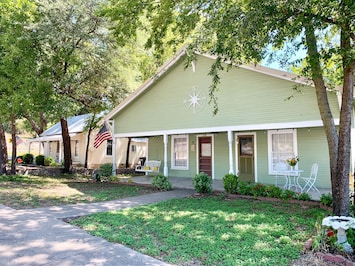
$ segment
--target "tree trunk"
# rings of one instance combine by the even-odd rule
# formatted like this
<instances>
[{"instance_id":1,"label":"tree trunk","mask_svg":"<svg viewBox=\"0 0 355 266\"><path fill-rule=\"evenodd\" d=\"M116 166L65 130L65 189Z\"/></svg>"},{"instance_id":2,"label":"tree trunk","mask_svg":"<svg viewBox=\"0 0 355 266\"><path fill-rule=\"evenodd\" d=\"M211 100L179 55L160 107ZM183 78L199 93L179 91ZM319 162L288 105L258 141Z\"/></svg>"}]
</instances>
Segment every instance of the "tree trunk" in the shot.
<instances>
[{"instance_id":1,"label":"tree trunk","mask_svg":"<svg viewBox=\"0 0 355 266\"><path fill-rule=\"evenodd\" d=\"M6 168L8 157L6 140L4 126L3 128L3 124L0 123L0 175L6 174Z\"/></svg>"},{"instance_id":2,"label":"tree trunk","mask_svg":"<svg viewBox=\"0 0 355 266\"><path fill-rule=\"evenodd\" d=\"M327 89L323 78L319 53L317 49L317 44L314 29L310 23L305 25L305 30L307 46L308 50L309 62L312 72L312 77L316 90L317 100L327 139L329 152L330 166L331 181L333 201L333 214L348 216L350 212L349 199L350 201L349 193L350 145L350 137L351 129L348 120L351 113L349 103L352 99L352 92L349 91L349 86L344 83L343 94L343 98L340 117L339 136L336 129L327 96Z\"/></svg>"},{"instance_id":3,"label":"tree trunk","mask_svg":"<svg viewBox=\"0 0 355 266\"><path fill-rule=\"evenodd\" d=\"M33 118L33 117L28 114L24 115L24 116L30 124L32 128L36 133L39 136L44 130L47 126L47 121L44 116L43 112L42 111L39 115L40 124L37 123Z\"/></svg>"},{"instance_id":4,"label":"tree trunk","mask_svg":"<svg viewBox=\"0 0 355 266\"><path fill-rule=\"evenodd\" d=\"M87 168L88 164L88 154L90 142L90 138L92 130L91 125L87 133L87 140L85 154L85 159L84 168Z\"/></svg>"},{"instance_id":5,"label":"tree trunk","mask_svg":"<svg viewBox=\"0 0 355 266\"><path fill-rule=\"evenodd\" d=\"M60 121L61 123L62 135L64 150L64 173L71 173L72 164L71 151L71 142L68 127L67 121L65 118L61 118Z\"/></svg>"},{"instance_id":6,"label":"tree trunk","mask_svg":"<svg viewBox=\"0 0 355 266\"><path fill-rule=\"evenodd\" d=\"M16 173L16 161L17 153L16 136L16 119L14 115L11 115L11 127L12 145L12 156L11 165L11 169L10 173L13 175L17 174Z\"/></svg>"},{"instance_id":7,"label":"tree trunk","mask_svg":"<svg viewBox=\"0 0 355 266\"><path fill-rule=\"evenodd\" d=\"M126 166L124 167L129 168L129 161L130 149L131 141L131 137L129 137L128 140L127 148L126 153Z\"/></svg>"}]
</instances>

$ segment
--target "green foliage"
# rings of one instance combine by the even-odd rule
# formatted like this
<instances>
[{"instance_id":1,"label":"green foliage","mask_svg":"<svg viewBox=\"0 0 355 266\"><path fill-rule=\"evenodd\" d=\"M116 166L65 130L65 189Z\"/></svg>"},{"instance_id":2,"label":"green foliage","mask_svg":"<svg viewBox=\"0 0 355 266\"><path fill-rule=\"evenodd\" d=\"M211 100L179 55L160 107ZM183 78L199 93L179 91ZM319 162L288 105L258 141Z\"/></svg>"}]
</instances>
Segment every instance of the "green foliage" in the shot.
<instances>
[{"instance_id":1,"label":"green foliage","mask_svg":"<svg viewBox=\"0 0 355 266\"><path fill-rule=\"evenodd\" d=\"M308 193L304 192L300 194L299 194L297 198L300 200L307 201L311 201L312 199L310 195Z\"/></svg>"},{"instance_id":2,"label":"green foliage","mask_svg":"<svg viewBox=\"0 0 355 266\"><path fill-rule=\"evenodd\" d=\"M35 157L35 161L36 165L40 165L44 166L44 164L45 156L41 155L39 155Z\"/></svg>"},{"instance_id":3,"label":"green foliage","mask_svg":"<svg viewBox=\"0 0 355 266\"><path fill-rule=\"evenodd\" d=\"M44 159L44 166L56 166L56 162L55 161L52 157L48 156L47 155Z\"/></svg>"},{"instance_id":4,"label":"green foliage","mask_svg":"<svg viewBox=\"0 0 355 266\"><path fill-rule=\"evenodd\" d=\"M242 195L253 195L252 187L246 182L241 181L239 184L239 193Z\"/></svg>"},{"instance_id":5,"label":"green foliage","mask_svg":"<svg viewBox=\"0 0 355 266\"><path fill-rule=\"evenodd\" d=\"M167 177L163 175L157 175L153 177L152 181L152 185L159 190L166 190L168 191L172 189L172 185L168 177Z\"/></svg>"},{"instance_id":6,"label":"green foliage","mask_svg":"<svg viewBox=\"0 0 355 266\"><path fill-rule=\"evenodd\" d=\"M23 156L23 160L25 164L32 164L34 159L34 158L33 154L28 153L24 155Z\"/></svg>"},{"instance_id":7,"label":"green foliage","mask_svg":"<svg viewBox=\"0 0 355 266\"><path fill-rule=\"evenodd\" d=\"M355 247L355 229L350 227L346 232L347 236L348 243L353 247Z\"/></svg>"},{"instance_id":8,"label":"green foliage","mask_svg":"<svg viewBox=\"0 0 355 266\"><path fill-rule=\"evenodd\" d=\"M79 218L70 222L88 231L90 234L102 237L112 242L121 243L150 256L158 256L164 261L174 265L187 265L193 261L198 261L198 265L231 265L246 266L269 265L291 265L293 260L299 258L303 243L314 233L314 225L319 216L325 216L326 211L316 207L305 209L299 206L282 202L277 203L238 199L228 201L219 197L204 197L200 198L188 198L171 200L152 205L142 206L109 213L100 213Z\"/></svg>"},{"instance_id":9,"label":"green foliage","mask_svg":"<svg viewBox=\"0 0 355 266\"><path fill-rule=\"evenodd\" d=\"M268 197L277 198L281 198L282 192L283 194L283 190L281 188L274 185L266 185L265 188L265 195Z\"/></svg>"},{"instance_id":10,"label":"green foliage","mask_svg":"<svg viewBox=\"0 0 355 266\"><path fill-rule=\"evenodd\" d=\"M226 174L223 178L223 182L225 191L228 193L236 193L238 192L239 178L237 175L233 174Z\"/></svg>"},{"instance_id":11,"label":"green foliage","mask_svg":"<svg viewBox=\"0 0 355 266\"><path fill-rule=\"evenodd\" d=\"M196 192L201 193L211 193L212 191L212 178L205 173L203 172L202 172L198 174L192 179L192 181Z\"/></svg>"},{"instance_id":12,"label":"green foliage","mask_svg":"<svg viewBox=\"0 0 355 266\"><path fill-rule=\"evenodd\" d=\"M99 168L98 173L100 177L110 177L112 176L112 172L113 164L111 163L106 163L102 165Z\"/></svg>"},{"instance_id":13,"label":"green foliage","mask_svg":"<svg viewBox=\"0 0 355 266\"><path fill-rule=\"evenodd\" d=\"M284 192L281 195L281 199L286 200L296 199L297 197L297 193L293 191L287 189L282 191Z\"/></svg>"},{"instance_id":14,"label":"green foliage","mask_svg":"<svg viewBox=\"0 0 355 266\"><path fill-rule=\"evenodd\" d=\"M323 205L331 207L333 203L333 198L331 193L327 193L329 194L321 194L320 199L320 201Z\"/></svg>"},{"instance_id":15,"label":"green foliage","mask_svg":"<svg viewBox=\"0 0 355 266\"><path fill-rule=\"evenodd\" d=\"M266 188L263 184L259 183L256 183L251 185L251 189L252 195L256 197L261 196L266 196Z\"/></svg>"}]
</instances>

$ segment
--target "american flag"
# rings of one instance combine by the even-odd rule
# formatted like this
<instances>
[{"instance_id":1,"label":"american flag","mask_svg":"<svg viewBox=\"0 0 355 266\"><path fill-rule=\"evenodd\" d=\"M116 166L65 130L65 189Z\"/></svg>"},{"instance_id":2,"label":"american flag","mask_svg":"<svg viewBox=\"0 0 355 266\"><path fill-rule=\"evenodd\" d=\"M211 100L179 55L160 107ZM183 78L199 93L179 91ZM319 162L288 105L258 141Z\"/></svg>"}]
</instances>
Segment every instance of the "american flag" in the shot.
<instances>
[{"instance_id":1,"label":"american flag","mask_svg":"<svg viewBox=\"0 0 355 266\"><path fill-rule=\"evenodd\" d=\"M22 142L23 144L23 140L18 136L16 136L16 145L20 145Z\"/></svg>"},{"instance_id":2,"label":"american flag","mask_svg":"<svg viewBox=\"0 0 355 266\"><path fill-rule=\"evenodd\" d=\"M93 146L96 148L97 148L106 140L108 140L112 138L111 134L107 128L106 124L103 125L103 126L95 137Z\"/></svg>"}]
</instances>

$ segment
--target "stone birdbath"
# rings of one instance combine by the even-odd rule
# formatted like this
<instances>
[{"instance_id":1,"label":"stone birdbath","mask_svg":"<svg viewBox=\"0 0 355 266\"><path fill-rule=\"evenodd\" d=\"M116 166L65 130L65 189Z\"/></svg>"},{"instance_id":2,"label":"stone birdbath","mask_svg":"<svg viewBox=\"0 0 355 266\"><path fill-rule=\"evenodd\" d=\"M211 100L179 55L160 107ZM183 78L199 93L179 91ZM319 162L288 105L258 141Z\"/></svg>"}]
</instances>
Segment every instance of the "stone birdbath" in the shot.
<instances>
[{"instance_id":1,"label":"stone birdbath","mask_svg":"<svg viewBox=\"0 0 355 266\"><path fill-rule=\"evenodd\" d=\"M351 246L347 241L346 230L351 227L351 228L355 228L355 218L351 217L343 216L328 216L322 220L322 226L329 226L336 230L337 230L337 244L343 245L345 251L349 253L350 253L354 252Z\"/></svg>"}]
</instances>

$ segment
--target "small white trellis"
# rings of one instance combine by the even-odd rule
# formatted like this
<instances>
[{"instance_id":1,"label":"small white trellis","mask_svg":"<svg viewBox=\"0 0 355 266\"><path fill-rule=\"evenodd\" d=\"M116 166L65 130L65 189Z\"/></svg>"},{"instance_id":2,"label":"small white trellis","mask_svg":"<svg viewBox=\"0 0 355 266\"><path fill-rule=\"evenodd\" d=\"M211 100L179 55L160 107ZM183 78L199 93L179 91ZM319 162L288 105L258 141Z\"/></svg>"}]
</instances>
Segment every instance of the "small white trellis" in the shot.
<instances>
[{"instance_id":1,"label":"small white trellis","mask_svg":"<svg viewBox=\"0 0 355 266\"><path fill-rule=\"evenodd\" d=\"M350 253L354 252L351 246L347 241L346 230L350 228L355 228L355 218L351 217L343 216L331 216L324 218L322 221L322 226L330 226L334 229L337 230L337 242L335 243L343 245L345 251Z\"/></svg>"}]
</instances>

